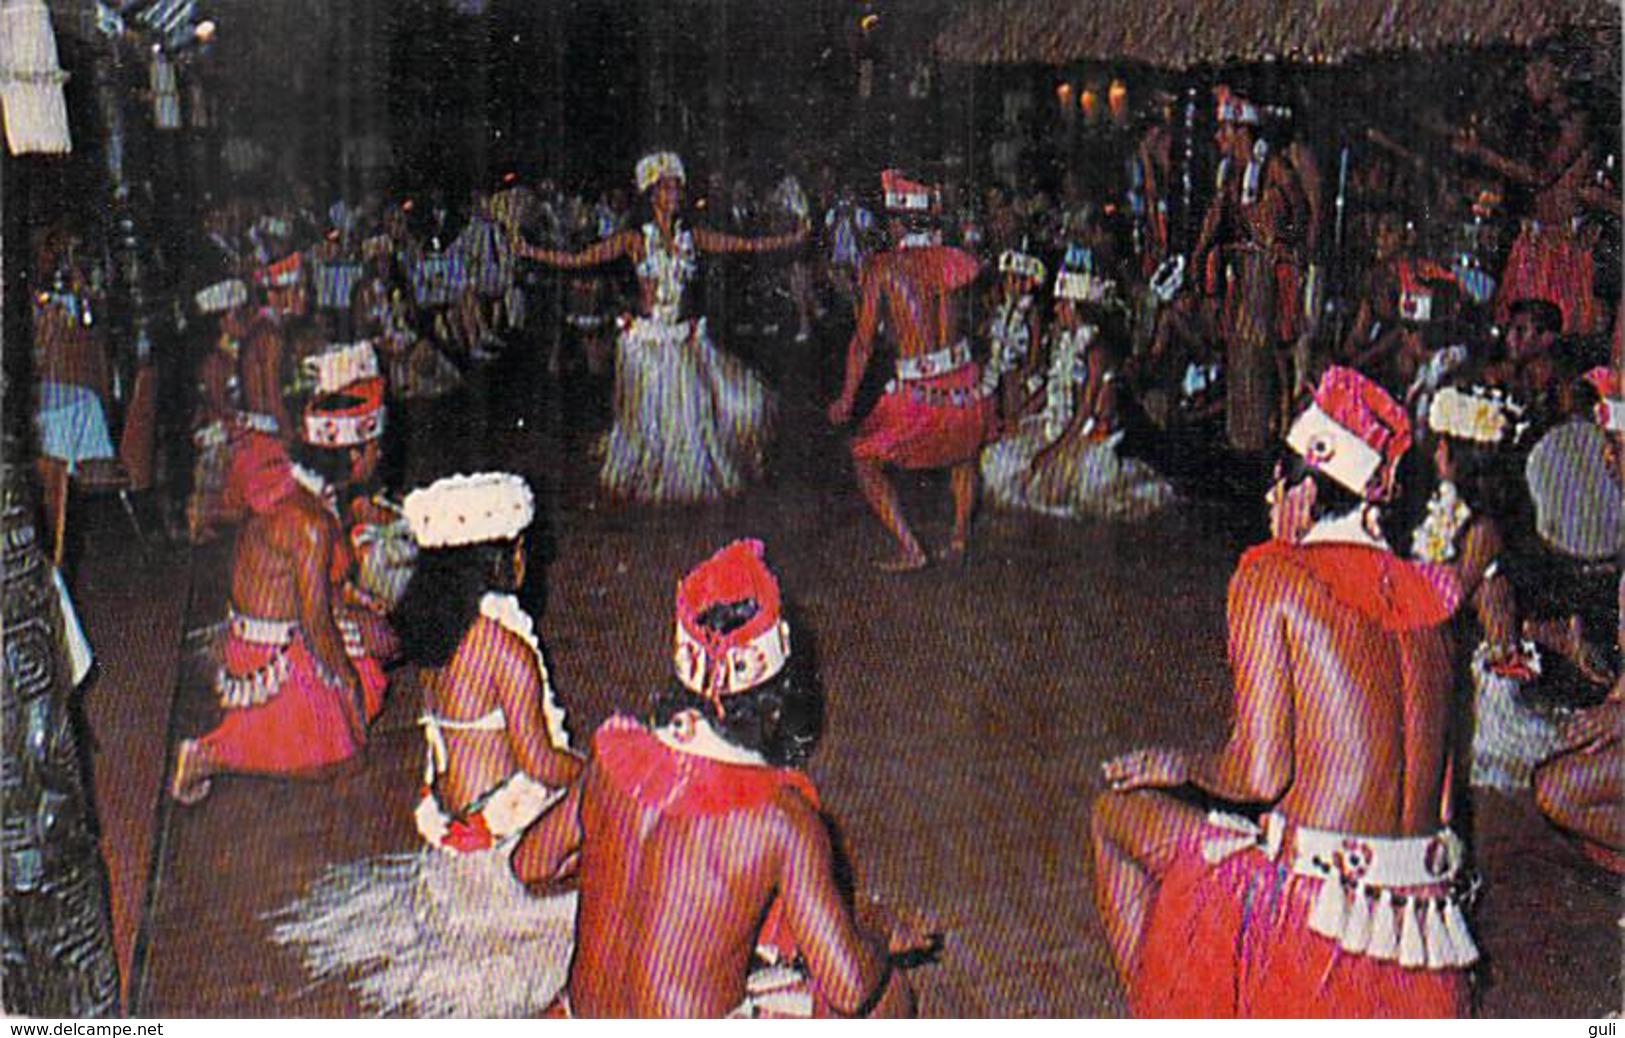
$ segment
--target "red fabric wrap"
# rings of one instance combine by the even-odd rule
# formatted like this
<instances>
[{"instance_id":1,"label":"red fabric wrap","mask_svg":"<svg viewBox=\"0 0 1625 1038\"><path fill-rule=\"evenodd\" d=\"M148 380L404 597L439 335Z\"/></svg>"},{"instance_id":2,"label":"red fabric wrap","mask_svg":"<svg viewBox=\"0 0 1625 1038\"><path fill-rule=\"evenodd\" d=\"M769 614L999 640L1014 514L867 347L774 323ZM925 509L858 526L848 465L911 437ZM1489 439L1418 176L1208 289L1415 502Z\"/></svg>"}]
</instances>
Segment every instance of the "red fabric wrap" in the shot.
<instances>
[{"instance_id":1,"label":"red fabric wrap","mask_svg":"<svg viewBox=\"0 0 1625 1038\"><path fill-rule=\"evenodd\" d=\"M227 771L280 774L295 773L348 759L361 747L351 736L349 720L354 711L348 690L324 680L301 632L295 632L287 650L291 670L274 698L256 706L226 710L220 724L201 740L209 757ZM280 651L277 647L246 641L232 634L224 647L224 669L233 676L248 675L266 665ZM361 678L366 719L370 721L381 711L386 678L381 667L373 660L364 656L350 658Z\"/></svg>"},{"instance_id":2,"label":"red fabric wrap","mask_svg":"<svg viewBox=\"0 0 1625 1038\"><path fill-rule=\"evenodd\" d=\"M672 817L711 817L768 804L783 788L794 788L816 808L820 805L816 790L808 776L794 769L726 763L674 750L659 741L648 729L626 715L614 715L600 726L593 739L594 757L618 790L642 806Z\"/></svg>"},{"instance_id":3,"label":"red fabric wrap","mask_svg":"<svg viewBox=\"0 0 1625 1038\"><path fill-rule=\"evenodd\" d=\"M1521 299L1545 299L1557 305L1563 314L1563 334L1591 334L1601 329L1602 309L1593 293L1594 261L1591 249L1582 245L1574 236L1560 229L1537 227L1526 223L1515 240L1507 259L1495 301L1495 320L1500 323L1509 321L1511 304Z\"/></svg>"},{"instance_id":4,"label":"red fabric wrap","mask_svg":"<svg viewBox=\"0 0 1625 1038\"><path fill-rule=\"evenodd\" d=\"M619 793L662 816L682 818L711 817L768 805L783 789L795 789L817 810L821 803L809 776L795 769L725 763L671 749L635 720L623 715L614 715L602 724L593 737L593 758ZM777 948L783 956L795 953L796 942L783 920L781 904L777 900L770 906L756 943Z\"/></svg>"},{"instance_id":5,"label":"red fabric wrap","mask_svg":"<svg viewBox=\"0 0 1625 1038\"><path fill-rule=\"evenodd\" d=\"M1462 1017L1471 1010L1467 971L1409 968L1365 956L1344 953L1335 942L1308 930L1307 921L1320 879L1287 874L1283 866L1252 849L1234 854L1217 865L1208 865L1194 840L1179 849L1176 860L1162 880L1149 916L1129 992L1130 1012L1137 1017L1229 1018L1241 1017Z\"/></svg>"},{"instance_id":6,"label":"red fabric wrap","mask_svg":"<svg viewBox=\"0 0 1625 1038\"><path fill-rule=\"evenodd\" d=\"M849 447L854 457L873 459L908 469L944 468L977 459L996 414L992 397L974 395L980 383L980 368L974 362L936 377L902 383L893 391L884 394L861 424ZM967 396L959 403L944 396L957 391Z\"/></svg>"},{"instance_id":7,"label":"red fabric wrap","mask_svg":"<svg viewBox=\"0 0 1625 1038\"><path fill-rule=\"evenodd\" d=\"M240 430L233 435L230 444L231 457L222 498L223 507L233 511L246 508L256 513L268 512L297 488L291 469L291 462L284 444L275 436L255 430Z\"/></svg>"},{"instance_id":8,"label":"red fabric wrap","mask_svg":"<svg viewBox=\"0 0 1625 1038\"><path fill-rule=\"evenodd\" d=\"M1247 550L1238 565L1238 571L1279 557L1307 571L1338 603L1366 617L1387 631L1405 631L1437 626L1451 617L1451 606L1436 584L1419 565L1378 548L1346 543L1323 543L1296 545L1271 540Z\"/></svg>"}]
</instances>

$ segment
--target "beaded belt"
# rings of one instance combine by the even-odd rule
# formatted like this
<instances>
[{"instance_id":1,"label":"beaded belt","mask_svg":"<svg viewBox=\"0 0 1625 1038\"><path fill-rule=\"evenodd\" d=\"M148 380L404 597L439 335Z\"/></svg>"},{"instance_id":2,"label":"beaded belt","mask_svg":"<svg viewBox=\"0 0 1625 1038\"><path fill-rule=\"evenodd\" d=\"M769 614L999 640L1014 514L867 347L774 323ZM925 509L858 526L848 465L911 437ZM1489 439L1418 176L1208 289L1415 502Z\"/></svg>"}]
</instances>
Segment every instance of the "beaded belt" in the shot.
<instances>
[{"instance_id":1,"label":"beaded belt","mask_svg":"<svg viewBox=\"0 0 1625 1038\"><path fill-rule=\"evenodd\" d=\"M968 341L962 340L953 346L920 356L898 358L895 367L895 382L917 381L935 377L958 369L971 361L971 350Z\"/></svg>"},{"instance_id":2,"label":"beaded belt","mask_svg":"<svg viewBox=\"0 0 1625 1038\"><path fill-rule=\"evenodd\" d=\"M1296 875L1321 880L1306 922L1311 931L1337 942L1344 952L1397 963L1407 968L1460 969L1477 961L1479 953L1461 908L1471 897L1463 866L1465 851L1460 839L1447 828L1433 835L1403 838L1366 836L1290 826L1282 815L1270 813L1257 822L1215 811L1208 816L1209 835L1202 841L1202 857L1213 865L1244 849L1256 849L1275 861L1284 851L1290 858L1283 863Z\"/></svg>"}]
</instances>

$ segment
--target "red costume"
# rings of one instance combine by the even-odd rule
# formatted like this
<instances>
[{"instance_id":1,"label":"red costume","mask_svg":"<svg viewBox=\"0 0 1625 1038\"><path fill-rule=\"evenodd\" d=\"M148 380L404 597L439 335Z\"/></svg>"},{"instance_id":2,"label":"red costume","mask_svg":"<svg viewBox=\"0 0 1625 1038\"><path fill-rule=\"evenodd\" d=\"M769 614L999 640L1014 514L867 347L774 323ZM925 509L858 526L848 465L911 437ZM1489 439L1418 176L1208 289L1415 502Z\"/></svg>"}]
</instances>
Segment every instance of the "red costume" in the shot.
<instances>
[{"instance_id":1,"label":"red costume","mask_svg":"<svg viewBox=\"0 0 1625 1038\"><path fill-rule=\"evenodd\" d=\"M1225 816L1211 816L1204 837L1183 845L1161 883L1147 923L1128 1000L1135 1016L1228 1017L1445 1017L1466 1015L1470 1007L1466 968L1477 956L1455 898L1462 854L1449 833L1407 840L1305 831L1280 816L1270 816L1262 829L1227 825ZM1340 604L1387 631L1432 628L1448 618L1448 607L1419 567L1380 549L1345 543L1297 545L1269 541L1246 552L1237 572L1259 565L1301 567ZM1408 854L1414 860L1392 870L1398 877L1374 883L1370 862Z\"/></svg>"},{"instance_id":2,"label":"red costume","mask_svg":"<svg viewBox=\"0 0 1625 1038\"><path fill-rule=\"evenodd\" d=\"M948 467L976 459L997 417L994 399L981 385L980 368L971 358L968 346L962 342L921 357L899 358L896 372L879 401L859 427L850 447L854 457L873 459L908 469ZM974 281L979 267L975 259L961 250L941 245L895 251L875 261L900 270L912 283L929 290L946 309L948 294ZM938 313L939 330L946 327L946 314Z\"/></svg>"},{"instance_id":3,"label":"red costume","mask_svg":"<svg viewBox=\"0 0 1625 1038\"><path fill-rule=\"evenodd\" d=\"M1387 889L1358 899L1373 904L1339 939L1316 931L1313 920L1323 887L1345 880L1310 876L1293 867L1289 849L1272 857L1267 847L1250 847L1210 865L1211 840L1227 838L1231 830L1212 824L1206 839L1181 846L1175 864L1164 876L1148 922L1128 999L1134 1016L1202 1018L1270 1017L1405 1018L1466 1016L1471 1006L1466 964L1476 958L1476 949L1459 947L1440 906L1451 903L1448 881L1406 885L1397 897L1420 909L1407 916L1404 906L1396 912ZM1357 929L1364 928L1365 945L1352 953L1344 947ZM1282 846L1290 849L1295 832L1288 821ZM1407 941L1420 961L1403 965ZM1359 847L1358 838L1349 838L1343 845ZM1444 957L1436 966L1430 961L1436 953ZM1427 838L1444 847L1444 838Z\"/></svg>"},{"instance_id":4,"label":"red costume","mask_svg":"<svg viewBox=\"0 0 1625 1038\"><path fill-rule=\"evenodd\" d=\"M380 713L387 679L380 664L367 653L354 620L341 616L337 618L347 653L361 680L362 703L356 703L342 681L327 672L310 648L297 623L233 615L216 686L225 713L220 725L200 740L210 758L226 771L291 774L348 759L361 747L351 732L360 731ZM299 488L279 442L263 437L264 443L242 457L245 467L243 490L247 504L256 514L271 511ZM352 562L347 542L337 541L331 567L341 578Z\"/></svg>"}]
</instances>

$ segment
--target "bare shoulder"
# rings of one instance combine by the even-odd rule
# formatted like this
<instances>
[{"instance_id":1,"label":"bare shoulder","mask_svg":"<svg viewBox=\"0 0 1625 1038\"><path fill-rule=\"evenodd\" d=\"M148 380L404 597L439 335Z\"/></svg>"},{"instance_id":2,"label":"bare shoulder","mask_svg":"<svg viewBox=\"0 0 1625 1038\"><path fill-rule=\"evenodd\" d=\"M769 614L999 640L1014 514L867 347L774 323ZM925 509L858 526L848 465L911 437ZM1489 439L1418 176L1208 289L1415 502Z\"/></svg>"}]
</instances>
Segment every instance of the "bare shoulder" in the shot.
<instances>
[{"instance_id":1,"label":"bare shoulder","mask_svg":"<svg viewBox=\"0 0 1625 1038\"><path fill-rule=\"evenodd\" d=\"M1270 545L1257 547L1244 554L1231 578L1229 588L1231 596L1247 595L1261 602L1279 598L1298 597L1310 590L1314 585L1310 572L1291 550Z\"/></svg>"},{"instance_id":2,"label":"bare shoulder","mask_svg":"<svg viewBox=\"0 0 1625 1038\"><path fill-rule=\"evenodd\" d=\"M470 629L467 640L467 647L481 656L503 666L530 661L533 657L530 647L517 633L513 632L496 620L481 613Z\"/></svg>"}]
</instances>

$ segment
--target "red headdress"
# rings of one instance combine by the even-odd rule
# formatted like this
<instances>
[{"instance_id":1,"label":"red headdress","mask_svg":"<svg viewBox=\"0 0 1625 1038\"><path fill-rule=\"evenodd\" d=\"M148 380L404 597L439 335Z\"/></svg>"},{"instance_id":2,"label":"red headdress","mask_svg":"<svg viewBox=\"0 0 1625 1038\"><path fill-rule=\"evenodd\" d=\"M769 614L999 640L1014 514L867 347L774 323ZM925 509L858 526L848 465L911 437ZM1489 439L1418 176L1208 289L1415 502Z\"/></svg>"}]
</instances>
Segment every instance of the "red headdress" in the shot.
<instances>
[{"instance_id":1,"label":"red headdress","mask_svg":"<svg viewBox=\"0 0 1625 1038\"><path fill-rule=\"evenodd\" d=\"M778 675L790 655L789 627L782 619L778 581L763 562L763 545L757 540L739 540L723 548L683 577L677 588L674 664L677 677L689 690L710 700L722 714L724 697L745 692ZM756 611L742 624L724 634L700 622L700 616L713 607L749 601Z\"/></svg>"},{"instance_id":2,"label":"red headdress","mask_svg":"<svg viewBox=\"0 0 1625 1038\"><path fill-rule=\"evenodd\" d=\"M303 413L302 439L307 443L319 447L335 448L359 446L383 436L385 422L382 379L376 378L352 384L335 394L313 398ZM350 398L350 402L341 407L321 406L334 404L336 399Z\"/></svg>"},{"instance_id":3,"label":"red headdress","mask_svg":"<svg viewBox=\"0 0 1625 1038\"><path fill-rule=\"evenodd\" d=\"M1327 369L1314 393L1314 403L1295 420L1286 438L1289 446L1311 466L1367 500L1387 500L1392 496L1394 475L1398 462L1412 442L1412 431L1405 410L1374 382L1352 369L1334 366Z\"/></svg>"},{"instance_id":4,"label":"red headdress","mask_svg":"<svg viewBox=\"0 0 1625 1038\"><path fill-rule=\"evenodd\" d=\"M924 214L935 211L938 205L938 192L935 187L910 180L899 169L882 170L881 178L886 210L891 212Z\"/></svg>"}]
</instances>

